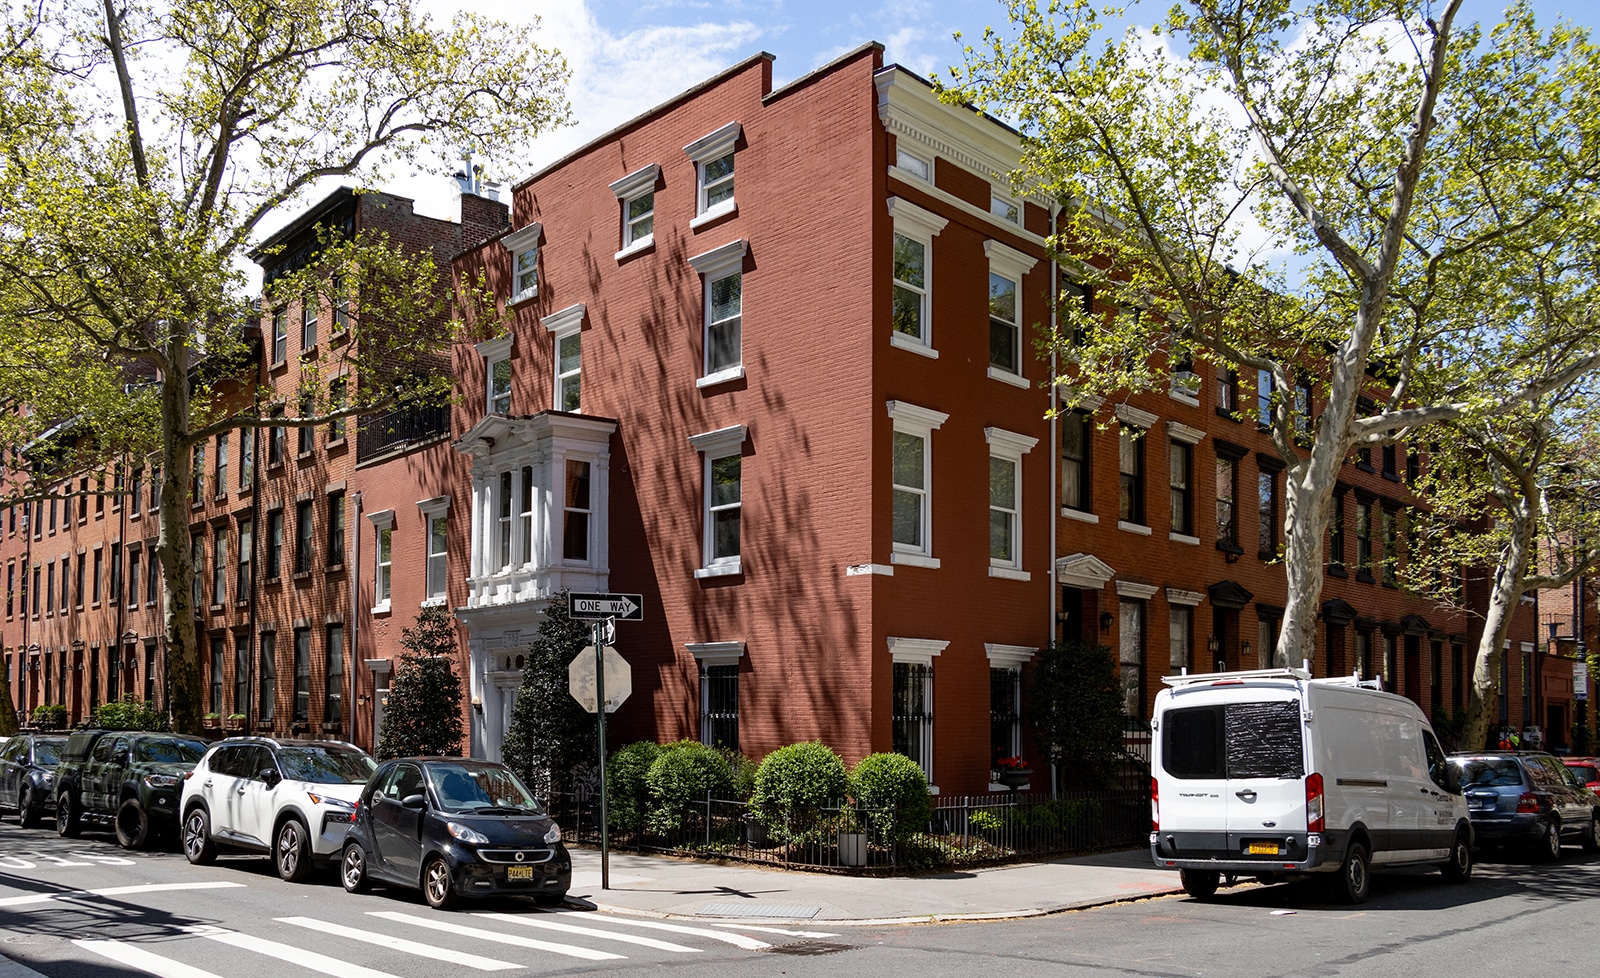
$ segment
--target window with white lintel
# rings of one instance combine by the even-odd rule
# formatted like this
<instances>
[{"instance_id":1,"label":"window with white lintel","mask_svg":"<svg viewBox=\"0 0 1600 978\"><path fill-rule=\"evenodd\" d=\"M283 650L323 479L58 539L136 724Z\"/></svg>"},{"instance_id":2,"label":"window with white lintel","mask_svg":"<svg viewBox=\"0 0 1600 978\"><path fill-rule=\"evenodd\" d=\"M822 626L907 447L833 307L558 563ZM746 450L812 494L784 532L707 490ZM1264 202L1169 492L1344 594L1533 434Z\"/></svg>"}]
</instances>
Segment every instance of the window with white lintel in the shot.
<instances>
[{"instance_id":1,"label":"window with white lintel","mask_svg":"<svg viewBox=\"0 0 1600 978\"><path fill-rule=\"evenodd\" d=\"M889 401L887 407L893 424L891 470L893 500L892 517L893 563L937 568L940 562L933 555L931 536L932 526L932 480L931 435L949 418L948 414L897 401Z\"/></svg>"},{"instance_id":2,"label":"window with white lintel","mask_svg":"<svg viewBox=\"0 0 1600 978\"><path fill-rule=\"evenodd\" d=\"M621 212L621 247L614 257L618 261L636 253L650 249L653 245L653 235L656 187L659 181L661 168L658 164L650 164L610 184L610 189L618 200Z\"/></svg>"},{"instance_id":3,"label":"window with white lintel","mask_svg":"<svg viewBox=\"0 0 1600 978\"><path fill-rule=\"evenodd\" d=\"M581 410L581 335L586 306L580 302L540 320L552 337L554 348L554 410L577 412Z\"/></svg>"},{"instance_id":4,"label":"window with white lintel","mask_svg":"<svg viewBox=\"0 0 1600 978\"><path fill-rule=\"evenodd\" d=\"M990 576L1024 580L1030 579L1029 572L1022 570L1022 459L1038 442L1037 438L991 427L985 429L985 438L990 447Z\"/></svg>"},{"instance_id":5,"label":"window with white lintel","mask_svg":"<svg viewBox=\"0 0 1600 978\"><path fill-rule=\"evenodd\" d=\"M512 290L508 302L517 303L536 297L538 292L539 256L539 242L542 232L542 225L538 222L533 222L516 231L505 235L499 241L511 256L512 266Z\"/></svg>"},{"instance_id":6,"label":"window with white lintel","mask_svg":"<svg viewBox=\"0 0 1600 978\"><path fill-rule=\"evenodd\" d=\"M683 151L694 162L696 170L696 216L691 222L690 229L696 229L713 220L737 212L734 190L735 162L735 147L743 131L739 122L730 122L685 146Z\"/></svg>"},{"instance_id":7,"label":"window with white lintel","mask_svg":"<svg viewBox=\"0 0 1600 978\"><path fill-rule=\"evenodd\" d=\"M422 606L442 605L447 601L448 543L448 512L451 498L447 495L417 502L417 506L422 517L426 535L425 594Z\"/></svg>"},{"instance_id":8,"label":"window with white lintel","mask_svg":"<svg viewBox=\"0 0 1600 978\"><path fill-rule=\"evenodd\" d=\"M948 223L947 219L900 198L892 197L888 200L889 213L893 222L891 343L899 348L936 358L932 335L933 241Z\"/></svg>"},{"instance_id":9,"label":"window with white lintel","mask_svg":"<svg viewBox=\"0 0 1600 978\"><path fill-rule=\"evenodd\" d=\"M743 238L687 259L703 281L703 374L696 382L698 387L705 387L745 377L742 359L742 271L748 247Z\"/></svg>"},{"instance_id":10,"label":"window with white lintel","mask_svg":"<svg viewBox=\"0 0 1600 978\"><path fill-rule=\"evenodd\" d=\"M690 437L691 445L701 454L704 486L702 511L703 541L702 566L693 572L697 578L742 574L741 548L742 498L742 453L747 434L747 426L737 425Z\"/></svg>"}]
</instances>

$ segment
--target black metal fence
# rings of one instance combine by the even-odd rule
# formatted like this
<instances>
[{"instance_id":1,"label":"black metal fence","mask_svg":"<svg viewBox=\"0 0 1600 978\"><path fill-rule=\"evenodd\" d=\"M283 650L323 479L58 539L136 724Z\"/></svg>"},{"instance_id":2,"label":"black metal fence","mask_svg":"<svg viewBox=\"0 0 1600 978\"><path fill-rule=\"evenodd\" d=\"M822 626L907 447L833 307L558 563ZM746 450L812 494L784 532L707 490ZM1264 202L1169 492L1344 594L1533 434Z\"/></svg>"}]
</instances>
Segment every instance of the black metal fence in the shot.
<instances>
[{"instance_id":1,"label":"black metal fence","mask_svg":"<svg viewBox=\"0 0 1600 978\"><path fill-rule=\"evenodd\" d=\"M1076 791L1055 799L1042 795L1016 793L936 798L932 817L923 830L907 831L895 810L838 804L761 821L743 801L706 798L669 817L659 812L644 818L630 808L611 811L609 843L617 851L660 852L770 864L810 870L856 872L907 870L1005 862L1145 844L1149 829L1149 794L1135 790ZM570 842L599 845L598 797L568 793L552 799L552 812Z\"/></svg>"}]
</instances>

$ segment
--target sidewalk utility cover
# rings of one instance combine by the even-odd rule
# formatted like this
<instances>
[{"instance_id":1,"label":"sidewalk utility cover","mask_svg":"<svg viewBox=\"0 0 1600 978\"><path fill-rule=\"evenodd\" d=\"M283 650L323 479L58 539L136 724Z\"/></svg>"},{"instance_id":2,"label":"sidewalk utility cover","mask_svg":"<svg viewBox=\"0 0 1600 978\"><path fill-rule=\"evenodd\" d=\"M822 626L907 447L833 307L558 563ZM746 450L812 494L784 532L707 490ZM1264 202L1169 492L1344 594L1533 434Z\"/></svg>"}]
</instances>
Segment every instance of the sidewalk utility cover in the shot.
<instances>
[{"instance_id":1,"label":"sidewalk utility cover","mask_svg":"<svg viewBox=\"0 0 1600 978\"><path fill-rule=\"evenodd\" d=\"M820 906L762 904L758 903L725 903L709 903L696 912L696 916L781 918L790 919L810 919L820 912Z\"/></svg>"}]
</instances>

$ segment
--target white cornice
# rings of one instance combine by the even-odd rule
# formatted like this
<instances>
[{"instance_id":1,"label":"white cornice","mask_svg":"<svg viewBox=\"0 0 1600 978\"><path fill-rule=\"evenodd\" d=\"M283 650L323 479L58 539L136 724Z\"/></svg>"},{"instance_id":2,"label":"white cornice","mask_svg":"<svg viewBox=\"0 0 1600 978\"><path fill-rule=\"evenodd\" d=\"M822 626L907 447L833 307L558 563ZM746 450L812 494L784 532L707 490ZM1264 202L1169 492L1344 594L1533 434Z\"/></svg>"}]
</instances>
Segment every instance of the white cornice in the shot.
<instances>
[{"instance_id":1,"label":"white cornice","mask_svg":"<svg viewBox=\"0 0 1600 978\"><path fill-rule=\"evenodd\" d=\"M746 239L738 239L721 246L691 257L686 260L699 274L711 277L727 271L731 271L741 266L748 249L748 245Z\"/></svg>"},{"instance_id":2,"label":"white cornice","mask_svg":"<svg viewBox=\"0 0 1600 978\"><path fill-rule=\"evenodd\" d=\"M722 156L736 144L741 134L742 128L739 122L733 121L683 147L683 151L692 160L698 162Z\"/></svg>"},{"instance_id":3,"label":"white cornice","mask_svg":"<svg viewBox=\"0 0 1600 978\"><path fill-rule=\"evenodd\" d=\"M736 425L705 433L689 436L689 440L696 451L715 457L720 457L736 453L741 449L747 434L747 425Z\"/></svg>"},{"instance_id":4,"label":"white cornice","mask_svg":"<svg viewBox=\"0 0 1600 978\"><path fill-rule=\"evenodd\" d=\"M1018 135L993 119L972 110L942 103L926 82L897 67L881 70L875 78L880 119L888 130L969 169L988 180L1005 183L1021 162L1021 141ZM1036 202L1043 203L1043 199L1032 193Z\"/></svg>"},{"instance_id":5,"label":"white cornice","mask_svg":"<svg viewBox=\"0 0 1600 978\"><path fill-rule=\"evenodd\" d=\"M522 228L501 237L500 242L505 249L514 257L520 252L537 246L542 230L542 224L538 222L532 222Z\"/></svg>"},{"instance_id":6,"label":"white cornice","mask_svg":"<svg viewBox=\"0 0 1600 978\"><path fill-rule=\"evenodd\" d=\"M893 661L931 666L933 658L938 657L949 644L949 641L896 637L887 637L887 645Z\"/></svg>"},{"instance_id":7,"label":"white cornice","mask_svg":"<svg viewBox=\"0 0 1600 978\"><path fill-rule=\"evenodd\" d=\"M910 404L903 401L891 400L886 403L889 417L907 430L927 432L938 429L948 418L949 414Z\"/></svg>"},{"instance_id":8,"label":"white cornice","mask_svg":"<svg viewBox=\"0 0 1600 978\"><path fill-rule=\"evenodd\" d=\"M661 169L659 164L652 163L611 183L609 187L617 198L626 199L653 188L658 181Z\"/></svg>"},{"instance_id":9,"label":"white cornice","mask_svg":"<svg viewBox=\"0 0 1600 978\"><path fill-rule=\"evenodd\" d=\"M984 431L986 442L1014 454L1020 455L1028 453L1039 442L1038 438L1024 435L993 427L986 427Z\"/></svg>"},{"instance_id":10,"label":"white cornice","mask_svg":"<svg viewBox=\"0 0 1600 978\"><path fill-rule=\"evenodd\" d=\"M543 318L540 323L551 333L559 335L569 333L580 328L586 311L586 305L582 303L577 303Z\"/></svg>"}]
</instances>

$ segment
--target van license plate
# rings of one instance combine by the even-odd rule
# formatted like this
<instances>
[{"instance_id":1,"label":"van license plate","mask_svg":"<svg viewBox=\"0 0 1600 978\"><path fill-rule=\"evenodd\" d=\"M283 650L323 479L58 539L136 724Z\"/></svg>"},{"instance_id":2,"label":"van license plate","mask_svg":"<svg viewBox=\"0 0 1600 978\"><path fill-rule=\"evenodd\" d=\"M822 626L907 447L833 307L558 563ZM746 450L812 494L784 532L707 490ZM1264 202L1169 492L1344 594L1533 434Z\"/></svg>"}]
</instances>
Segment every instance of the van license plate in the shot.
<instances>
[{"instance_id":1,"label":"van license plate","mask_svg":"<svg viewBox=\"0 0 1600 978\"><path fill-rule=\"evenodd\" d=\"M1278 844L1269 842L1252 842L1248 844L1247 853L1251 855L1278 855L1280 850Z\"/></svg>"},{"instance_id":2,"label":"van license plate","mask_svg":"<svg viewBox=\"0 0 1600 978\"><path fill-rule=\"evenodd\" d=\"M507 868L507 880L532 880L534 876L534 868L531 866L511 866Z\"/></svg>"}]
</instances>

